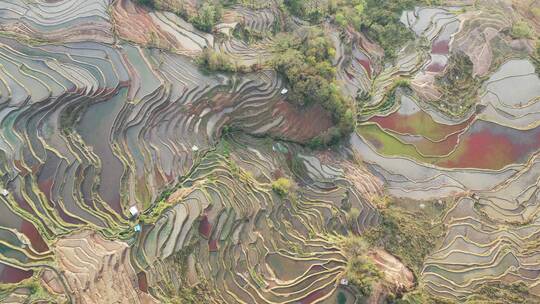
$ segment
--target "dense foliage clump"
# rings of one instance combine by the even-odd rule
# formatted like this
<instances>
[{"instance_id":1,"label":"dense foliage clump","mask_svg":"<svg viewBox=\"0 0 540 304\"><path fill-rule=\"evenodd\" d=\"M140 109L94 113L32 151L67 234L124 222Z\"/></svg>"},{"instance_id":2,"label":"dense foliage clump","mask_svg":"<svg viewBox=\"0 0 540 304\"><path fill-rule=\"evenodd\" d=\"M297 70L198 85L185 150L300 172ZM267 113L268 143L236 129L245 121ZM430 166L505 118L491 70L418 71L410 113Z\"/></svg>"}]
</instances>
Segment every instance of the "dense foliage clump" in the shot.
<instances>
[{"instance_id":1,"label":"dense foliage clump","mask_svg":"<svg viewBox=\"0 0 540 304\"><path fill-rule=\"evenodd\" d=\"M482 82L479 78L473 75L473 64L467 55L463 53L455 53L450 57L448 67L443 75L436 77L436 82L441 91L442 95L439 100L447 103L444 106L441 110L445 110L451 115L461 115L476 103L477 94Z\"/></svg>"},{"instance_id":2,"label":"dense foliage clump","mask_svg":"<svg viewBox=\"0 0 540 304\"><path fill-rule=\"evenodd\" d=\"M222 2L226 2L228 1L208 0L201 1L197 10L193 13L188 12L185 7L183 2L179 1L178 2L161 0L136 0L136 2L142 5L160 10L170 11L175 13L192 23L195 28L207 32L211 32L213 28L222 18Z\"/></svg>"},{"instance_id":3,"label":"dense foliage clump","mask_svg":"<svg viewBox=\"0 0 540 304\"><path fill-rule=\"evenodd\" d=\"M196 62L202 67L208 71L234 72L236 72L236 67L232 59L227 55L209 48L205 48L199 57L196 58Z\"/></svg>"},{"instance_id":4,"label":"dense foliage clump","mask_svg":"<svg viewBox=\"0 0 540 304\"><path fill-rule=\"evenodd\" d=\"M401 13L405 10L412 9L416 5L424 1L412 0L344 0L339 5L335 15L335 22L342 27L351 26L357 30L364 32L384 49L386 58L392 59L395 57L397 50L409 40L414 38L414 34L400 22Z\"/></svg>"},{"instance_id":5,"label":"dense foliage clump","mask_svg":"<svg viewBox=\"0 0 540 304\"><path fill-rule=\"evenodd\" d=\"M340 240L340 246L347 257L347 264L345 274L350 283L357 287L361 294L368 297L372 291L372 287L382 278L382 274L372 261L370 257L367 256L369 245L361 238L357 236L349 236Z\"/></svg>"},{"instance_id":6,"label":"dense foliage clump","mask_svg":"<svg viewBox=\"0 0 540 304\"><path fill-rule=\"evenodd\" d=\"M292 187L292 183L289 179L281 177L276 180L277 181L272 182L272 190L277 193L280 197L286 197L289 193Z\"/></svg>"},{"instance_id":7,"label":"dense foliage clump","mask_svg":"<svg viewBox=\"0 0 540 304\"><path fill-rule=\"evenodd\" d=\"M540 297L530 293L529 288L524 282L518 282L520 283L506 284L501 283L489 284L482 284L480 288L472 295L468 297L465 303L472 304L488 303L496 299L496 303L522 303L527 304L540 303Z\"/></svg>"},{"instance_id":8,"label":"dense foliage clump","mask_svg":"<svg viewBox=\"0 0 540 304\"><path fill-rule=\"evenodd\" d=\"M207 32L211 32L215 24L216 24L221 20L222 16L222 5L218 2L212 2L208 1L203 4L199 9L196 15L190 17L189 20L197 29Z\"/></svg>"},{"instance_id":9,"label":"dense foliage clump","mask_svg":"<svg viewBox=\"0 0 540 304\"><path fill-rule=\"evenodd\" d=\"M533 31L527 22L523 21L516 21L512 26L511 31L511 35L515 38L519 39L524 38L531 38L533 35Z\"/></svg>"},{"instance_id":10,"label":"dense foliage clump","mask_svg":"<svg viewBox=\"0 0 540 304\"><path fill-rule=\"evenodd\" d=\"M344 134L348 134L354 129L355 121L355 112L352 100L343 95L336 81L336 72L331 62L335 54L335 51L330 40L320 28L313 28L303 33L295 35L280 35L274 51L276 55L273 61L275 68L285 77L291 89L289 94L288 100L299 106L308 106L316 104L320 104L333 115L337 127L330 130L323 136L316 139L321 146L331 143Z\"/></svg>"},{"instance_id":11,"label":"dense foliage clump","mask_svg":"<svg viewBox=\"0 0 540 304\"><path fill-rule=\"evenodd\" d=\"M285 0L284 3L291 13L313 22L319 22L326 17L332 18L336 24L344 28L351 27L366 34L384 49L386 58L390 59L394 59L398 50L407 41L414 38L414 34L401 23L400 18L404 10L409 10L420 5L429 5L438 4L439 0L332 0L327 2L319 1Z\"/></svg>"},{"instance_id":12,"label":"dense foliage clump","mask_svg":"<svg viewBox=\"0 0 540 304\"><path fill-rule=\"evenodd\" d=\"M532 55L531 54L532 61L535 66L536 73L540 76L540 40L536 42L536 47Z\"/></svg>"}]
</instances>

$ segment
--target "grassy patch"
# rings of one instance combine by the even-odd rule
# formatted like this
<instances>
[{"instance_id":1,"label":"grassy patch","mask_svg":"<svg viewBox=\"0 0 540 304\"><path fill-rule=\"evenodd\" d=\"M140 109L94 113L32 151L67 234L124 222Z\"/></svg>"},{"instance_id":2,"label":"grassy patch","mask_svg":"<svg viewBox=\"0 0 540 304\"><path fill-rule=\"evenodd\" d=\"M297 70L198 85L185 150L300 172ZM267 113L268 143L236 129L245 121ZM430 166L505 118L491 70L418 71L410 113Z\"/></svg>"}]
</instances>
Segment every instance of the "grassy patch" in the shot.
<instances>
[{"instance_id":1,"label":"grassy patch","mask_svg":"<svg viewBox=\"0 0 540 304\"><path fill-rule=\"evenodd\" d=\"M523 281L518 283L508 284L497 283L493 284L484 284L472 295L468 297L465 303L472 304L489 303L487 302L500 303L520 303L527 304L540 303L540 297L534 295L529 292L529 287Z\"/></svg>"},{"instance_id":2,"label":"grassy patch","mask_svg":"<svg viewBox=\"0 0 540 304\"><path fill-rule=\"evenodd\" d=\"M364 236L367 241L372 245L381 247L399 258L418 275L422 267L425 257L435 248L437 241L444 233L444 227L439 217L444 210L444 207L429 203L425 203L430 205L424 209L412 210L407 210L392 204L387 208L381 210L382 221L379 225L367 231Z\"/></svg>"}]
</instances>

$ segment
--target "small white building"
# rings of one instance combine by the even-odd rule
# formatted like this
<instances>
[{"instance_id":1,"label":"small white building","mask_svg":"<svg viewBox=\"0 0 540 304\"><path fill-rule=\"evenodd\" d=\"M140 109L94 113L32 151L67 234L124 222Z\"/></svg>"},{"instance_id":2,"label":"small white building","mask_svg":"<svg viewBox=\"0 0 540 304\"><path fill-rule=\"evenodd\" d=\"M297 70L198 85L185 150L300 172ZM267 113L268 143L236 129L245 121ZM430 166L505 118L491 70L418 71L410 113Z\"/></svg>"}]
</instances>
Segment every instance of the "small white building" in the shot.
<instances>
[{"instance_id":1,"label":"small white building","mask_svg":"<svg viewBox=\"0 0 540 304\"><path fill-rule=\"evenodd\" d=\"M283 88L281 91L281 94L284 95L288 93L288 89L287 88Z\"/></svg>"},{"instance_id":2,"label":"small white building","mask_svg":"<svg viewBox=\"0 0 540 304\"><path fill-rule=\"evenodd\" d=\"M192 151L195 152L197 152L199 150L198 146L194 145L192 147Z\"/></svg>"},{"instance_id":3,"label":"small white building","mask_svg":"<svg viewBox=\"0 0 540 304\"><path fill-rule=\"evenodd\" d=\"M9 191L6 189L2 189L1 193L3 197L4 196L5 197L9 195Z\"/></svg>"},{"instance_id":4,"label":"small white building","mask_svg":"<svg viewBox=\"0 0 540 304\"><path fill-rule=\"evenodd\" d=\"M133 216L137 216L139 213L138 208L135 206L131 206L129 209L130 214Z\"/></svg>"},{"instance_id":5,"label":"small white building","mask_svg":"<svg viewBox=\"0 0 540 304\"><path fill-rule=\"evenodd\" d=\"M347 286L349 283L348 279L344 278L343 277L340 281L340 285L342 285Z\"/></svg>"}]
</instances>

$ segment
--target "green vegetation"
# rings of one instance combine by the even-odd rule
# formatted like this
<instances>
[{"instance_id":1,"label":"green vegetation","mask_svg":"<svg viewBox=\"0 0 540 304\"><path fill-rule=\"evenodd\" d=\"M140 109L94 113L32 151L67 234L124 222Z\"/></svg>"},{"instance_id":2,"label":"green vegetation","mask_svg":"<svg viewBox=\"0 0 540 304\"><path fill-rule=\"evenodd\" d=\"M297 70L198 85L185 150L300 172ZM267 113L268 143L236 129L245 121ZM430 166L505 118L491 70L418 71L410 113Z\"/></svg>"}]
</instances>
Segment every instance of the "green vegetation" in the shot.
<instances>
[{"instance_id":1,"label":"green vegetation","mask_svg":"<svg viewBox=\"0 0 540 304\"><path fill-rule=\"evenodd\" d=\"M190 17L189 20L197 29L207 32L211 32L215 24L216 24L221 20L222 14L222 8L221 4L217 1L205 1L198 11L196 15Z\"/></svg>"},{"instance_id":2,"label":"green vegetation","mask_svg":"<svg viewBox=\"0 0 540 304\"><path fill-rule=\"evenodd\" d=\"M478 77L473 76L473 64L467 55L460 53L455 53L450 57L448 66L444 74L436 78L436 83L442 94L441 98L439 100L444 102L440 110L444 111L453 116L459 116L466 112L469 108L475 104L477 97L477 93L481 86L482 82Z\"/></svg>"},{"instance_id":3,"label":"green vegetation","mask_svg":"<svg viewBox=\"0 0 540 304\"><path fill-rule=\"evenodd\" d=\"M333 115L333 119L337 123L337 127L331 129L317 138L312 146L322 146L334 143L343 135L351 132L355 125L355 111L353 102L342 94L336 81L336 72L331 62L335 54L335 51L330 40L322 29L316 26L302 33L278 35L275 47L275 56L273 60L273 65L286 79L291 89L287 99L298 106L308 106L316 104L320 104Z\"/></svg>"},{"instance_id":4,"label":"green vegetation","mask_svg":"<svg viewBox=\"0 0 540 304\"><path fill-rule=\"evenodd\" d=\"M418 275L421 269L425 257L435 248L437 239L441 237L444 231L443 225L437 218L437 214L430 214L424 210L409 211L399 207L390 205L389 208L381 210L382 221L379 225L367 231L364 236L371 245L381 247L399 258ZM435 213L442 212L442 210L435 209Z\"/></svg>"},{"instance_id":5,"label":"green vegetation","mask_svg":"<svg viewBox=\"0 0 540 304\"><path fill-rule=\"evenodd\" d=\"M540 41L539 39L536 43L536 47L532 55L531 56L532 61L535 66L536 73L540 76Z\"/></svg>"},{"instance_id":6,"label":"green vegetation","mask_svg":"<svg viewBox=\"0 0 540 304\"><path fill-rule=\"evenodd\" d=\"M540 7L533 7L532 9L531 7L531 11L532 13L535 18L540 19Z\"/></svg>"},{"instance_id":7,"label":"green vegetation","mask_svg":"<svg viewBox=\"0 0 540 304\"><path fill-rule=\"evenodd\" d=\"M30 294L29 298L27 298L25 303L58 303L59 299L53 295L49 293L47 289L44 288L38 275L35 275L32 277L24 280L18 283L0 283L0 301L4 300L11 294L17 290L22 290L26 289Z\"/></svg>"},{"instance_id":8,"label":"green vegetation","mask_svg":"<svg viewBox=\"0 0 540 304\"><path fill-rule=\"evenodd\" d=\"M385 50L385 56L389 59L394 59L398 50L407 41L414 38L414 34L400 22L400 17L403 11L414 8L415 5L426 4L427 1L411 0L342 0L333 20L342 27L350 26L365 33L372 39L378 43Z\"/></svg>"},{"instance_id":9,"label":"green vegetation","mask_svg":"<svg viewBox=\"0 0 540 304\"><path fill-rule=\"evenodd\" d=\"M487 302L498 303L520 303L527 304L540 303L540 297L534 295L529 292L529 287L523 281L518 283L508 284L497 283L495 284L483 284L476 293L468 297L465 303L472 304L489 303Z\"/></svg>"},{"instance_id":10,"label":"green vegetation","mask_svg":"<svg viewBox=\"0 0 540 304\"><path fill-rule=\"evenodd\" d=\"M511 34L513 37L518 39L525 38L531 38L533 35L533 31L530 27L528 23L525 21L517 21L512 25Z\"/></svg>"},{"instance_id":11,"label":"green vegetation","mask_svg":"<svg viewBox=\"0 0 540 304\"><path fill-rule=\"evenodd\" d=\"M290 13L294 15L310 21L310 22L317 23L322 21L323 17L327 15L329 6L325 1L311 0L284 0L283 3Z\"/></svg>"},{"instance_id":12,"label":"green vegetation","mask_svg":"<svg viewBox=\"0 0 540 304\"><path fill-rule=\"evenodd\" d=\"M407 293L401 298L396 300L391 303L400 304L456 304L456 302L454 301L437 297L431 295L423 289L417 289Z\"/></svg>"},{"instance_id":13,"label":"green vegetation","mask_svg":"<svg viewBox=\"0 0 540 304\"><path fill-rule=\"evenodd\" d=\"M76 104L71 104L65 108L62 112L60 116L60 124L62 132L65 134L72 133L73 129L78 123L88 107L88 103L74 103Z\"/></svg>"},{"instance_id":14,"label":"green vegetation","mask_svg":"<svg viewBox=\"0 0 540 304\"><path fill-rule=\"evenodd\" d=\"M189 255L191 255L198 246L199 239L196 238L191 241L189 245L183 248L165 261L167 268L172 273L176 273L181 280L181 284L174 284L171 282L167 281L162 287L170 297L169 303L174 304L192 304L205 303L208 298L211 291L212 290L205 281L198 283L196 286L190 287L186 279L188 270L187 267L187 262Z\"/></svg>"},{"instance_id":15,"label":"green vegetation","mask_svg":"<svg viewBox=\"0 0 540 304\"><path fill-rule=\"evenodd\" d=\"M152 8L157 7L155 6L156 0L135 0L135 2L141 5L142 5Z\"/></svg>"},{"instance_id":16,"label":"green vegetation","mask_svg":"<svg viewBox=\"0 0 540 304\"><path fill-rule=\"evenodd\" d=\"M222 18L222 2L218 0L208 0L200 1L199 7L197 8L195 13L190 13L186 10L184 2L180 1L156 0L134 0L139 4L152 8L160 10L170 11L175 13L193 24L194 27L205 32L211 32L213 28Z\"/></svg>"},{"instance_id":17,"label":"green vegetation","mask_svg":"<svg viewBox=\"0 0 540 304\"><path fill-rule=\"evenodd\" d=\"M368 297L371 293L373 284L377 282L382 275L373 263L365 256L360 255L352 257L348 260L346 271L346 275L350 283L354 285L359 289L361 294Z\"/></svg>"},{"instance_id":18,"label":"green vegetation","mask_svg":"<svg viewBox=\"0 0 540 304\"><path fill-rule=\"evenodd\" d=\"M397 50L407 41L413 38L414 34L400 22L400 18L403 11L411 9L419 5L432 5L439 4L439 0L332 0L327 2L321 1L285 0L284 3L288 10L295 15L315 23L321 21L326 16L331 17L336 24L343 28L351 27L366 34L380 45L384 49L386 58L391 59L395 58Z\"/></svg>"},{"instance_id":19,"label":"green vegetation","mask_svg":"<svg viewBox=\"0 0 540 304\"><path fill-rule=\"evenodd\" d=\"M349 282L358 288L361 294L365 296L369 296L372 290L372 286L382 278L382 274L376 267L369 257L366 255L368 251L368 244L361 238L357 236L350 236L340 240L340 245L348 259L345 275Z\"/></svg>"},{"instance_id":20,"label":"green vegetation","mask_svg":"<svg viewBox=\"0 0 540 304\"><path fill-rule=\"evenodd\" d=\"M272 182L272 190L277 193L280 197L286 197L289 193L292 187L292 183L289 179L281 177L276 180L277 181Z\"/></svg>"},{"instance_id":21,"label":"green vegetation","mask_svg":"<svg viewBox=\"0 0 540 304\"><path fill-rule=\"evenodd\" d=\"M208 71L235 72L236 73L237 69L231 58L227 55L209 48L205 48L199 57L196 58L196 63L200 65L204 69Z\"/></svg>"}]
</instances>

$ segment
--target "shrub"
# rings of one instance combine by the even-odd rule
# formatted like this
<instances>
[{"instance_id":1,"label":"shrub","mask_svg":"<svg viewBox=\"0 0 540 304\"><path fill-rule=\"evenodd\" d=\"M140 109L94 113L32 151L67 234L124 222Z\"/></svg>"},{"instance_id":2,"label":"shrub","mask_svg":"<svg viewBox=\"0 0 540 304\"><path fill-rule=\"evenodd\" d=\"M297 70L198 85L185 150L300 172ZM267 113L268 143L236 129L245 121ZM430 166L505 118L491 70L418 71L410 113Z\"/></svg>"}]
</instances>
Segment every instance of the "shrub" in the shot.
<instances>
[{"instance_id":1,"label":"shrub","mask_svg":"<svg viewBox=\"0 0 540 304\"><path fill-rule=\"evenodd\" d=\"M371 294L373 284L377 282L382 276L380 272L369 258L363 255L360 255L349 258L346 269L346 275L350 283L351 283L357 287L363 295L368 296Z\"/></svg>"},{"instance_id":2,"label":"shrub","mask_svg":"<svg viewBox=\"0 0 540 304\"><path fill-rule=\"evenodd\" d=\"M533 33L533 32L528 23L524 21L518 21L513 24L511 31L511 35L515 38L517 39L526 38L531 38Z\"/></svg>"},{"instance_id":3,"label":"shrub","mask_svg":"<svg viewBox=\"0 0 540 304\"><path fill-rule=\"evenodd\" d=\"M189 20L197 29L207 32L211 32L215 24L221 20L222 14L222 8L220 2L213 3L209 2L205 2L199 9L197 15L191 17Z\"/></svg>"},{"instance_id":4,"label":"shrub","mask_svg":"<svg viewBox=\"0 0 540 304\"><path fill-rule=\"evenodd\" d=\"M535 18L540 19L540 7L535 7L531 9L531 11Z\"/></svg>"},{"instance_id":5,"label":"shrub","mask_svg":"<svg viewBox=\"0 0 540 304\"><path fill-rule=\"evenodd\" d=\"M290 190L292 187L292 183L289 179L281 177L272 183L272 190L277 193L280 197L284 197L288 195Z\"/></svg>"},{"instance_id":6,"label":"shrub","mask_svg":"<svg viewBox=\"0 0 540 304\"><path fill-rule=\"evenodd\" d=\"M196 60L199 65L210 71L236 72L236 67L232 60L229 56L222 53L214 51L214 50L209 48L205 48L201 54Z\"/></svg>"},{"instance_id":7,"label":"shrub","mask_svg":"<svg viewBox=\"0 0 540 304\"><path fill-rule=\"evenodd\" d=\"M135 2L142 5L147 6L151 8L154 8L155 6L154 0L136 0Z\"/></svg>"}]
</instances>

